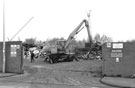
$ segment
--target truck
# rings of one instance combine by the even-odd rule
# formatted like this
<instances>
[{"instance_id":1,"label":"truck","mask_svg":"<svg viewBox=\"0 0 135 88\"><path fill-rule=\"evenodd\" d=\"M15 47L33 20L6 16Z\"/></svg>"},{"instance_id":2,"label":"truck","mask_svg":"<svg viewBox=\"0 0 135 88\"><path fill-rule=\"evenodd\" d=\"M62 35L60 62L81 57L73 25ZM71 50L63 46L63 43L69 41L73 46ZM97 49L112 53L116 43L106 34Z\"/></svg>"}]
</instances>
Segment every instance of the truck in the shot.
<instances>
[{"instance_id":1,"label":"truck","mask_svg":"<svg viewBox=\"0 0 135 88\"><path fill-rule=\"evenodd\" d=\"M43 59L51 64L53 63L63 61L61 62L65 61L69 61L78 60L77 57L76 58L74 51L73 53L73 48L70 46L71 42L74 38L74 36L78 34L82 29L84 29L85 26L87 29L88 34L89 42L92 43L92 38L90 34L90 30L89 27L90 29L89 22L85 19L83 20L82 21L73 31L72 31L67 39L68 40L58 40L54 45L50 45L46 48L48 48L45 53L45 59ZM82 25L85 24L84 26Z\"/></svg>"}]
</instances>

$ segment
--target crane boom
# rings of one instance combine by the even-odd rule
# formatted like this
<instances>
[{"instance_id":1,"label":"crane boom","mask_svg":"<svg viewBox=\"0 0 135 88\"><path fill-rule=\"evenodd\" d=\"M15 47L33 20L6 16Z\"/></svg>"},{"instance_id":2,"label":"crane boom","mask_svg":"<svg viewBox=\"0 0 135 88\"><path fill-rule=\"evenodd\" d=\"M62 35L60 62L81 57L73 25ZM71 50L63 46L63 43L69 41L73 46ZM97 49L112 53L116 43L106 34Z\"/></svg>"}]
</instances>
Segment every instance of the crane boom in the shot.
<instances>
[{"instance_id":1,"label":"crane boom","mask_svg":"<svg viewBox=\"0 0 135 88\"><path fill-rule=\"evenodd\" d=\"M49 61L49 63L53 63L59 61L73 61L74 58L77 62L78 61L77 57L76 57L74 52L73 47L69 47L69 45L76 34L77 34L84 28L83 24L85 24L86 29L87 27L88 37L91 45L92 41L92 39L90 33L89 27L89 23L85 18L71 33L66 41L64 40L58 40L56 45L50 47L50 49L46 51L47 59L46 57L45 61Z\"/></svg>"},{"instance_id":2,"label":"crane boom","mask_svg":"<svg viewBox=\"0 0 135 88\"><path fill-rule=\"evenodd\" d=\"M90 26L89 28L89 22L85 19L71 32L71 33L68 38L65 45L65 49L68 47L71 41L74 37L74 36L80 32L84 27L81 26L85 23L85 25L87 29L88 36L90 44L91 42L92 44L92 38L90 32L90 28L89 30ZM81 29L81 27L82 27L82 28Z\"/></svg>"},{"instance_id":3,"label":"crane boom","mask_svg":"<svg viewBox=\"0 0 135 88\"><path fill-rule=\"evenodd\" d=\"M27 22L26 24L25 22L25 24L14 36L9 40L12 41L15 36L21 32L24 28L34 17L31 17Z\"/></svg>"}]
</instances>

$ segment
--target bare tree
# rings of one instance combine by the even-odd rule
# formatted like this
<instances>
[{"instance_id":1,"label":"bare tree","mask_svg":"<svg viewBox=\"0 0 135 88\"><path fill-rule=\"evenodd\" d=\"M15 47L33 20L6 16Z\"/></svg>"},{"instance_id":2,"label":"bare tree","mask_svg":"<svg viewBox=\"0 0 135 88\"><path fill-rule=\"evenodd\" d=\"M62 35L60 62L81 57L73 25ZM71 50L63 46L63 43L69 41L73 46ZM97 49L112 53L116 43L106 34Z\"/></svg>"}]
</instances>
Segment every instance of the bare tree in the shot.
<instances>
[{"instance_id":1,"label":"bare tree","mask_svg":"<svg viewBox=\"0 0 135 88\"><path fill-rule=\"evenodd\" d=\"M96 34L94 38L95 43L97 41L101 41L101 36L98 34Z\"/></svg>"},{"instance_id":2,"label":"bare tree","mask_svg":"<svg viewBox=\"0 0 135 88\"><path fill-rule=\"evenodd\" d=\"M113 42L112 38L105 35L100 36L100 34L96 34L94 38L94 41L97 42L101 42L102 44L108 42Z\"/></svg>"},{"instance_id":3,"label":"bare tree","mask_svg":"<svg viewBox=\"0 0 135 88\"><path fill-rule=\"evenodd\" d=\"M36 42L36 38L28 38L30 39L25 39L25 42L23 43L29 44L33 44L34 46Z\"/></svg>"}]
</instances>

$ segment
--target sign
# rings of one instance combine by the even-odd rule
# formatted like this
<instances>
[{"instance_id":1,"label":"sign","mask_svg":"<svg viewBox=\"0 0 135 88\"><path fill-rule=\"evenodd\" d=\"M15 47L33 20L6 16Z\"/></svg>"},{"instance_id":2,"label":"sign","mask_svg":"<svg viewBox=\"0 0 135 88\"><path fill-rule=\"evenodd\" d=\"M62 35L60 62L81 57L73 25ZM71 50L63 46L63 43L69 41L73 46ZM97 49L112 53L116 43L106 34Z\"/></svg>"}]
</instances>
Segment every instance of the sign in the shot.
<instances>
[{"instance_id":1,"label":"sign","mask_svg":"<svg viewBox=\"0 0 135 88\"><path fill-rule=\"evenodd\" d=\"M17 52L10 52L10 56L12 57L16 57L17 56Z\"/></svg>"},{"instance_id":2,"label":"sign","mask_svg":"<svg viewBox=\"0 0 135 88\"><path fill-rule=\"evenodd\" d=\"M123 53L111 53L111 57L123 57Z\"/></svg>"},{"instance_id":3,"label":"sign","mask_svg":"<svg viewBox=\"0 0 135 88\"><path fill-rule=\"evenodd\" d=\"M116 58L116 62L119 62L119 58Z\"/></svg>"},{"instance_id":4,"label":"sign","mask_svg":"<svg viewBox=\"0 0 135 88\"><path fill-rule=\"evenodd\" d=\"M111 57L117 57L115 58L119 57L123 57L123 55L122 50L112 50L111 53Z\"/></svg>"},{"instance_id":5,"label":"sign","mask_svg":"<svg viewBox=\"0 0 135 88\"><path fill-rule=\"evenodd\" d=\"M10 48L11 48L10 55L12 57L16 57L17 55L17 51L18 45L11 45Z\"/></svg>"},{"instance_id":6,"label":"sign","mask_svg":"<svg viewBox=\"0 0 135 88\"><path fill-rule=\"evenodd\" d=\"M112 50L112 52L122 52L122 50Z\"/></svg>"},{"instance_id":7,"label":"sign","mask_svg":"<svg viewBox=\"0 0 135 88\"><path fill-rule=\"evenodd\" d=\"M20 45L17 45L16 48L19 49L20 49Z\"/></svg>"},{"instance_id":8,"label":"sign","mask_svg":"<svg viewBox=\"0 0 135 88\"><path fill-rule=\"evenodd\" d=\"M123 47L123 43L114 43L113 46L114 49L122 49Z\"/></svg>"},{"instance_id":9,"label":"sign","mask_svg":"<svg viewBox=\"0 0 135 88\"><path fill-rule=\"evenodd\" d=\"M107 48L111 48L111 43L107 43Z\"/></svg>"}]
</instances>

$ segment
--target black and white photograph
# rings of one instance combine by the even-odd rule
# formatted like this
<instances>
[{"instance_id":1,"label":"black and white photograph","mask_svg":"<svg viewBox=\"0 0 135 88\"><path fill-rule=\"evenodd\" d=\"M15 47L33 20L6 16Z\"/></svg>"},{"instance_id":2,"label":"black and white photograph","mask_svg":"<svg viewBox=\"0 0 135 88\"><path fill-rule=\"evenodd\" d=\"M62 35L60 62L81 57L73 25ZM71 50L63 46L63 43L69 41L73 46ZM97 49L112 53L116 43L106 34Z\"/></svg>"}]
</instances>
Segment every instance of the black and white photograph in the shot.
<instances>
[{"instance_id":1,"label":"black and white photograph","mask_svg":"<svg viewBox=\"0 0 135 88\"><path fill-rule=\"evenodd\" d=\"M0 88L135 88L135 0L0 0Z\"/></svg>"}]
</instances>

